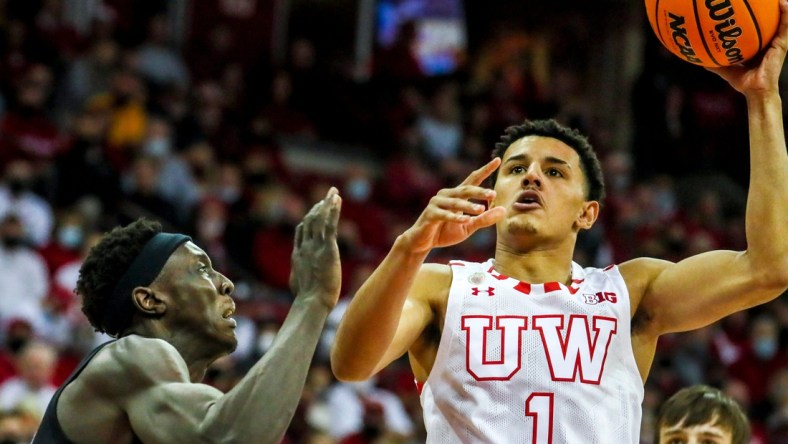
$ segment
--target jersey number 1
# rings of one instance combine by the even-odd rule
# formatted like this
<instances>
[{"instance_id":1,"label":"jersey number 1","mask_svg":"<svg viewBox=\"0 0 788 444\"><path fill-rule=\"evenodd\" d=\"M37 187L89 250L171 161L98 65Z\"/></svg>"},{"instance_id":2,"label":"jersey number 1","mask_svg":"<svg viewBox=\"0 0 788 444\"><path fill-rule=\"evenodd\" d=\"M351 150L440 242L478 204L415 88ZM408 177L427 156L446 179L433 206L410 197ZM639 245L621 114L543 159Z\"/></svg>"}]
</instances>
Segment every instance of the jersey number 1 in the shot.
<instances>
[{"instance_id":1,"label":"jersey number 1","mask_svg":"<svg viewBox=\"0 0 788 444\"><path fill-rule=\"evenodd\" d=\"M532 440L533 444L552 444L554 396L553 393L535 392L528 397L525 404L525 414L532 418L533 425Z\"/></svg>"}]
</instances>

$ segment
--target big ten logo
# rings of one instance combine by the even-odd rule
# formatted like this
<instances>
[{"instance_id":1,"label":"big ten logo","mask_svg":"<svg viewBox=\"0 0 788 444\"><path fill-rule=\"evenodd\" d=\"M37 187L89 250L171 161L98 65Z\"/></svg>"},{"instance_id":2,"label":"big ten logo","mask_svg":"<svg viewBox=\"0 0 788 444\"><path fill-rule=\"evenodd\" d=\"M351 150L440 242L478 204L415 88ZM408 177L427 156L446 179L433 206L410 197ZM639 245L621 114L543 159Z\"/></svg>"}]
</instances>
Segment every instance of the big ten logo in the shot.
<instances>
[{"instance_id":1,"label":"big ten logo","mask_svg":"<svg viewBox=\"0 0 788 444\"><path fill-rule=\"evenodd\" d=\"M583 294L584 302L590 305L595 305L604 302L617 303L617 295L613 292L598 292L594 294Z\"/></svg>"}]
</instances>

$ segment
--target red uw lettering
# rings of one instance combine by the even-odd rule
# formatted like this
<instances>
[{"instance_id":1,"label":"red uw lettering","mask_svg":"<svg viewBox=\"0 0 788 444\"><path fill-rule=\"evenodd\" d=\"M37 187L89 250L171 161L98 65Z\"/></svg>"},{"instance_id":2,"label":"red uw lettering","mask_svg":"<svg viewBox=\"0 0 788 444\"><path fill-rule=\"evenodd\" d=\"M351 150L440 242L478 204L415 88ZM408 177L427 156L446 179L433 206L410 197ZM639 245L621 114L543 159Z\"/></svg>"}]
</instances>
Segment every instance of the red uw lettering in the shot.
<instances>
[{"instance_id":1,"label":"red uw lettering","mask_svg":"<svg viewBox=\"0 0 788 444\"><path fill-rule=\"evenodd\" d=\"M565 329L565 315L542 315L532 317L533 329L538 330L542 341L546 358L553 381L578 381L596 385L600 383L608 350L613 336L617 331L617 319L603 316L593 316L590 320L588 315L570 315ZM461 318L462 328L466 333L466 370L477 380L509 380L520 370L523 352L522 347L522 332L528 329L527 316L506 316L468 315ZM501 350L495 357L487 355L491 349Z\"/></svg>"}]
</instances>

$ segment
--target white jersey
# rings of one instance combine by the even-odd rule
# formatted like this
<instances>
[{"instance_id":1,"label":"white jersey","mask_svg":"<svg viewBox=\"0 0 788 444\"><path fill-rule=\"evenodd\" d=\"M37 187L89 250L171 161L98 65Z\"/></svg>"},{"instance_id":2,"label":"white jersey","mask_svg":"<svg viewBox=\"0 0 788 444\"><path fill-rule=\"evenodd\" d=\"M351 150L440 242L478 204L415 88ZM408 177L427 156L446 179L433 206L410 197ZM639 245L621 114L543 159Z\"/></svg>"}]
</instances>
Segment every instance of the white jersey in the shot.
<instances>
[{"instance_id":1,"label":"white jersey","mask_svg":"<svg viewBox=\"0 0 788 444\"><path fill-rule=\"evenodd\" d=\"M453 275L441 340L431 372L420 392L428 443L565 444L638 444L644 388L633 354L630 331L630 303L627 289L616 265L603 269L585 268L572 263L572 284L568 287L559 283L530 284L496 273L491 259L484 263L450 262Z\"/></svg>"}]
</instances>

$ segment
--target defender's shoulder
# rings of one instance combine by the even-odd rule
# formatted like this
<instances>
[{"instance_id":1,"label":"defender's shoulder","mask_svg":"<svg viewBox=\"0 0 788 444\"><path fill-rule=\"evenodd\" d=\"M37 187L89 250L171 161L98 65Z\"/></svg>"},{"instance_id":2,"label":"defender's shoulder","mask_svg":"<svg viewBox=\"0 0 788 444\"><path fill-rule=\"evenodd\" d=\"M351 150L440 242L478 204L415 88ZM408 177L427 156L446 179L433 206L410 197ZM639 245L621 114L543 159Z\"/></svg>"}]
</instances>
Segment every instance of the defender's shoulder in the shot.
<instances>
[{"instance_id":1,"label":"defender's shoulder","mask_svg":"<svg viewBox=\"0 0 788 444\"><path fill-rule=\"evenodd\" d=\"M189 381L189 373L185 362L176 348L166 341L154 338L147 338L136 335L131 335L119 339L106 347L97 354L85 370L85 377L103 385L115 386L120 381L139 387L153 385L162 381Z\"/></svg>"}]
</instances>

